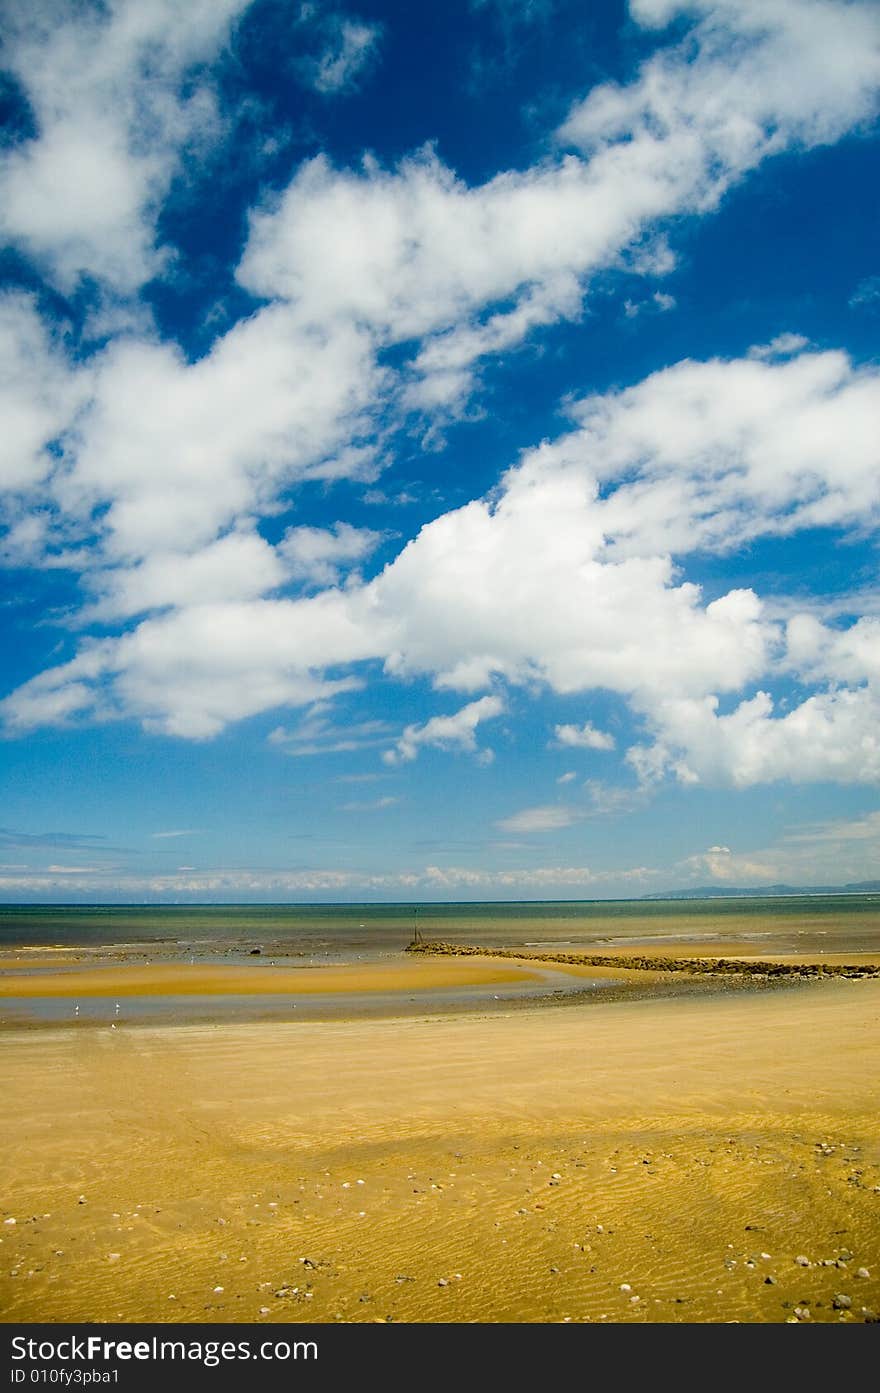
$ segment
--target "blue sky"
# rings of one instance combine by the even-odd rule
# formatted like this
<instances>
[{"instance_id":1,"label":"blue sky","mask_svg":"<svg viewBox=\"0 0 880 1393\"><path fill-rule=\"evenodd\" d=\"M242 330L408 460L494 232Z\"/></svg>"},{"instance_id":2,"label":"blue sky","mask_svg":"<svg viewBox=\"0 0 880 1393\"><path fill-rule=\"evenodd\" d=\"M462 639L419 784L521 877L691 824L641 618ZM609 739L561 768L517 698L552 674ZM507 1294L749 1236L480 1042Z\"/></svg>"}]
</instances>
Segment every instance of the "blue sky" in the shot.
<instances>
[{"instance_id":1,"label":"blue sky","mask_svg":"<svg viewBox=\"0 0 880 1393\"><path fill-rule=\"evenodd\" d=\"M0 350L3 685L0 697L0 898L9 901L624 898L687 886L839 883L880 877L880 607L876 582L880 476L878 145L880 7L863 0L447 0L441 5L271 0L40 0L1 6Z\"/></svg>"}]
</instances>

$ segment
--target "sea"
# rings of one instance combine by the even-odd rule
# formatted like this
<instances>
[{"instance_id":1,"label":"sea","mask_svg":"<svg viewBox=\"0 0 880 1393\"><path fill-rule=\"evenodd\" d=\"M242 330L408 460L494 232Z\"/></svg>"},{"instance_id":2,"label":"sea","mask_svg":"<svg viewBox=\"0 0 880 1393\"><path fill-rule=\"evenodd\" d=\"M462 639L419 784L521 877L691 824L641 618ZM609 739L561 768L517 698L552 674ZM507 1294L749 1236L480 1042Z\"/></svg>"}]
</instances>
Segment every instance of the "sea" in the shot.
<instances>
[{"instance_id":1,"label":"sea","mask_svg":"<svg viewBox=\"0 0 880 1393\"><path fill-rule=\"evenodd\" d=\"M830 951L880 951L880 892L665 900L626 900L349 904L202 904L0 905L0 950L44 947L137 950L164 957L267 953L277 957L338 959L350 954L383 956L403 950L414 938L503 948L538 947L588 951L606 946L645 947L712 940L743 944L769 942L779 951L820 948Z\"/></svg>"}]
</instances>

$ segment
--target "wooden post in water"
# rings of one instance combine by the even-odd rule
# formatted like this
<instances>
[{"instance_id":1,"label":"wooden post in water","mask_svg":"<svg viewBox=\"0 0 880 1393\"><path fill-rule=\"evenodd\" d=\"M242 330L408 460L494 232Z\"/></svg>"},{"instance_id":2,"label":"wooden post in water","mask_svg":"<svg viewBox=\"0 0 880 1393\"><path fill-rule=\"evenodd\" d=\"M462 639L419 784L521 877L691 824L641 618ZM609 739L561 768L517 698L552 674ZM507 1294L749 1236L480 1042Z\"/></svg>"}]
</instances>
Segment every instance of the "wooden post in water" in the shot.
<instances>
[{"instance_id":1,"label":"wooden post in water","mask_svg":"<svg viewBox=\"0 0 880 1393\"><path fill-rule=\"evenodd\" d=\"M413 926L413 935L410 946L422 945L423 941L418 925L418 908L414 906L413 913L414 917Z\"/></svg>"}]
</instances>

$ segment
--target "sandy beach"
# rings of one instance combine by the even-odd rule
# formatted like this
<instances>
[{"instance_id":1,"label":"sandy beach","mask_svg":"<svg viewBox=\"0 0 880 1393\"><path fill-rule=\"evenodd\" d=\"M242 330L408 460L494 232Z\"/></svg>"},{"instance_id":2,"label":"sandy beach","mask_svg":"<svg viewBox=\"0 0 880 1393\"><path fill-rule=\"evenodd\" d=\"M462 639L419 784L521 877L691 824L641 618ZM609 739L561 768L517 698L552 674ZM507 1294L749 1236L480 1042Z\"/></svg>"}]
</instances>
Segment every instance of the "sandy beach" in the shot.
<instances>
[{"instance_id":1,"label":"sandy beach","mask_svg":"<svg viewBox=\"0 0 880 1393\"><path fill-rule=\"evenodd\" d=\"M833 978L779 987L711 988L672 997L644 989L626 1000L595 995L559 1009L539 1003L438 1014L284 1022L8 1028L3 1116L4 1187L0 1199L0 1308L6 1321L746 1322L864 1322L880 1309L880 981ZM524 964L453 958L370 968L369 972L434 975L478 969L500 981ZM113 991L126 989L115 967Z\"/></svg>"}]
</instances>

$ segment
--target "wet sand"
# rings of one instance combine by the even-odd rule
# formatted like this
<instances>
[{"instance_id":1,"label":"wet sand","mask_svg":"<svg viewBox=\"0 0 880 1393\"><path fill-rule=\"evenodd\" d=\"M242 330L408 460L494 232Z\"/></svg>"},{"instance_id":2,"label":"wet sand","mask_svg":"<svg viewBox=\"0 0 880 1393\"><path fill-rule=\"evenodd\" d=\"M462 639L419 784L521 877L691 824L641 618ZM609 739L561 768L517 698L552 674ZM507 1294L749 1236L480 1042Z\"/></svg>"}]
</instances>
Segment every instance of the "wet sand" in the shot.
<instances>
[{"instance_id":1,"label":"wet sand","mask_svg":"<svg viewBox=\"0 0 880 1393\"><path fill-rule=\"evenodd\" d=\"M351 1321L862 1322L880 1309L880 981L831 979L774 989L713 987L709 992L574 1004L402 1018L285 1023L10 1029L4 1034L3 1188L0 1194L0 1308L6 1321Z\"/></svg>"},{"instance_id":2,"label":"wet sand","mask_svg":"<svg viewBox=\"0 0 880 1393\"><path fill-rule=\"evenodd\" d=\"M188 964L115 965L32 969L19 961L3 963L5 971L0 978L0 997L82 997L286 995L293 996L328 993L398 992L540 980L540 971L501 958L479 961L405 958L401 960L341 966L300 967Z\"/></svg>"}]
</instances>

